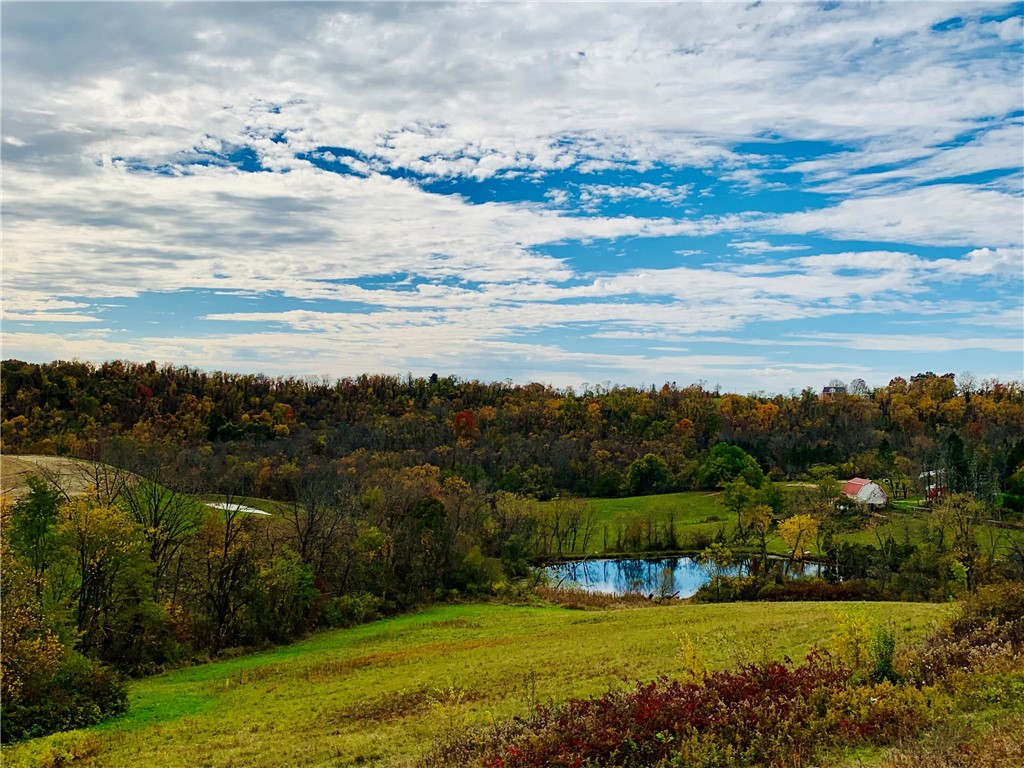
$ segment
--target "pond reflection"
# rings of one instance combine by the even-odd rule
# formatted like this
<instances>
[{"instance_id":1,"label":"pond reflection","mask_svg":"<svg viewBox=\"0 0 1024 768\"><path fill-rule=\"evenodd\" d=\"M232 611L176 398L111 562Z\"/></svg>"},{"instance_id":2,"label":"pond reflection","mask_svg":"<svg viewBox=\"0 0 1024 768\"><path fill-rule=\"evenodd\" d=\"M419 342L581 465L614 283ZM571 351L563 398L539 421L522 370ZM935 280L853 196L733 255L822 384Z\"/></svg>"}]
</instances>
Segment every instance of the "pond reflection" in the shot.
<instances>
[{"instance_id":1,"label":"pond reflection","mask_svg":"<svg viewBox=\"0 0 1024 768\"><path fill-rule=\"evenodd\" d=\"M590 591L608 594L621 594L632 592L663 597L689 597L710 580L708 572L692 557L670 557L657 559L603 559L567 562L544 567L545 572L553 586L576 587ZM789 571L792 576L815 576L819 574L819 565L813 563L791 564ZM733 566L722 570L723 575L735 576L749 574L752 560L742 560Z\"/></svg>"}]
</instances>

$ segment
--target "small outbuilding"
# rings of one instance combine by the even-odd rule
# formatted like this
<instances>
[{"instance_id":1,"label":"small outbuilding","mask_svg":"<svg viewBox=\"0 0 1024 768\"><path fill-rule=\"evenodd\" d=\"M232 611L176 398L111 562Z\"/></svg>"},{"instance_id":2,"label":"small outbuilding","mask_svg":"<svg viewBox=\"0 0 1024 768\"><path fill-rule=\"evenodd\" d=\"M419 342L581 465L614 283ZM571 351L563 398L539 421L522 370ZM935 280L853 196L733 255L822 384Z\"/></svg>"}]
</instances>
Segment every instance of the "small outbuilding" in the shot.
<instances>
[{"instance_id":1,"label":"small outbuilding","mask_svg":"<svg viewBox=\"0 0 1024 768\"><path fill-rule=\"evenodd\" d=\"M841 491L844 496L854 502L876 509L884 508L888 502L888 496L882 487L868 479L854 478L844 484Z\"/></svg>"}]
</instances>

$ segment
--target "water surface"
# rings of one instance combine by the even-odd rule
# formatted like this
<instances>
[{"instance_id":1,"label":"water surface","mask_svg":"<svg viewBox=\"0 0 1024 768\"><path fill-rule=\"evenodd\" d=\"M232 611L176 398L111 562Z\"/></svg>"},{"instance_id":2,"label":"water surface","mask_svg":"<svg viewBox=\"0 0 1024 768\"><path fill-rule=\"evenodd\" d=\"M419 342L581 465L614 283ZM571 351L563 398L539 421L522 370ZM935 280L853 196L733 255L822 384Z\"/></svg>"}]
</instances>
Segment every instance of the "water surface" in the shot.
<instances>
[{"instance_id":1,"label":"water surface","mask_svg":"<svg viewBox=\"0 0 1024 768\"><path fill-rule=\"evenodd\" d=\"M567 562L544 567L544 571L554 586L575 587L606 594L622 594L636 591L645 595L687 597L694 595L699 588L710 581L709 571L690 556L646 559L601 559ZM749 574L751 560L740 560L736 565L723 570L723 574L732 576ZM811 563L796 566L794 576L813 576L818 574L819 565Z\"/></svg>"}]
</instances>

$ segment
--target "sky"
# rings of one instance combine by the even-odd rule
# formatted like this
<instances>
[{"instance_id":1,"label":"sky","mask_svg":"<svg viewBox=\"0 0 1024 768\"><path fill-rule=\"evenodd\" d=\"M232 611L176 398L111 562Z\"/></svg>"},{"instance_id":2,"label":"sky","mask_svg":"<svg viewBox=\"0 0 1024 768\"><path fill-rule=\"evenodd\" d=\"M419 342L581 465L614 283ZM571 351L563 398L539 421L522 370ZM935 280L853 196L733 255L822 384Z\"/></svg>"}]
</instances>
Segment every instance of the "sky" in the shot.
<instances>
[{"instance_id":1,"label":"sky","mask_svg":"<svg viewBox=\"0 0 1024 768\"><path fill-rule=\"evenodd\" d=\"M969 2L836 3L97 3L5 2L2 7L2 356L34 362L62 359L158 361L215 370L337 378L369 372L567 385L706 384L737 392L786 392L860 377L873 387L926 370L1008 380L1024 379L1024 4Z\"/></svg>"}]
</instances>

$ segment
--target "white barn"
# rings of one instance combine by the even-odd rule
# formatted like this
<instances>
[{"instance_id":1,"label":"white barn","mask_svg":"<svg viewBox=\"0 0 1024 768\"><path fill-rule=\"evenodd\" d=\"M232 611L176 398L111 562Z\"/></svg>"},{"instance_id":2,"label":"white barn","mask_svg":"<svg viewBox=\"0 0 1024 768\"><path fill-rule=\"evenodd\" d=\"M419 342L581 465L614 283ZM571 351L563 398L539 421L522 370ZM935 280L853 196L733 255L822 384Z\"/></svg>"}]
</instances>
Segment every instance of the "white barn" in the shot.
<instances>
[{"instance_id":1,"label":"white barn","mask_svg":"<svg viewBox=\"0 0 1024 768\"><path fill-rule=\"evenodd\" d=\"M875 509L884 508L888 502L888 496L881 486L867 479L853 478L845 483L842 488L842 494L856 503L865 505Z\"/></svg>"}]
</instances>

